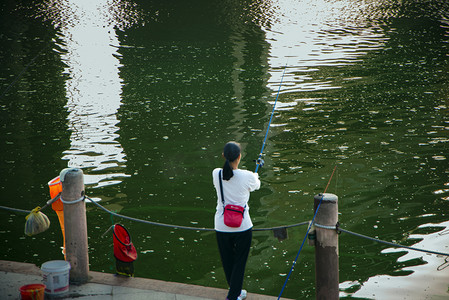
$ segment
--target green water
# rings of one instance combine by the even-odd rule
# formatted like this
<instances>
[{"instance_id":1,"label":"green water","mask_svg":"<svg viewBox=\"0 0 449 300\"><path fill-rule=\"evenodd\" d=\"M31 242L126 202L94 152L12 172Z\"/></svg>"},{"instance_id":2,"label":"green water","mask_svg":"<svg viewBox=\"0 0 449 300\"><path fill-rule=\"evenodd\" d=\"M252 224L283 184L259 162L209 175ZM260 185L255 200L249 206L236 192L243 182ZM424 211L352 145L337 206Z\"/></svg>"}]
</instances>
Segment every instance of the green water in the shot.
<instances>
[{"instance_id":1,"label":"green water","mask_svg":"<svg viewBox=\"0 0 449 300\"><path fill-rule=\"evenodd\" d=\"M448 142L449 126L448 103L449 8L445 1L290 1L110 1L91 1L3 1L0 5L0 171L0 196L2 205L30 210L49 199L47 183L66 167L81 167L85 175L86 193L109 209L136 218L185 226L212 227L216 201L211 179L212 168L222 166L221 149L227 140L239 140L244 148L241 167L254 170L284 69L285 73L264 153L265 165L259 172L263 188L251 195L251 214L256 227L271 227L311 220L314 195L324 190L336 165L337 169L327 191L338 195L341 227L376 238L436 251L449 252L447 235L449 188ZM87 202L90 270L115 273L111 235L101 236L115 221L124 224L131 234L139 256L135 264L136 276L226 288L213 233L156 227L113 218ZM447 270L436 271L445 258L398 250L384 245L342 234L339 242L341 297L387 299L391 290L410 293L409 299L445 294L448 286L439 282ZM255 232L244 287L251 292L278 296L305 234L305 226L288 230L289 238L281 243L269 232ZM32 238L23 235L24 215L2 211L0 225L0 259L29 262L39 265L48 260L61 259L62 238L54 211L45 211L53 224L49 230ZM314 298L314 249L305 245L282 296L297 299Z\"/></svg>"}]
</instances>

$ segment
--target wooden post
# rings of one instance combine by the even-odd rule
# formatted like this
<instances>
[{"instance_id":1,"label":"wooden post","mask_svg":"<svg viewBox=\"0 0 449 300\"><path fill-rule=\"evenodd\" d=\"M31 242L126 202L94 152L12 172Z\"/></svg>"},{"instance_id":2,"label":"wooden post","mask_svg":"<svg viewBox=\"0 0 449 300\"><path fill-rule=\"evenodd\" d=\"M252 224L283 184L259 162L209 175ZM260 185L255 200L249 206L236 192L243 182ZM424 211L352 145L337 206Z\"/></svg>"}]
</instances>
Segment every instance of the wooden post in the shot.
<instances>
[{"instance_id":1,"label":"wooden post","mask_svg":"<svg viewBox=\"0 0 449 300\"><path fill-rule=\"evenodd\" d=\"M316 300L324 299L328 300L335 299L339 300L339 271L338 248L338 235L336 230L331 228L335 228L338 221L338 197L333 194L326 193L324 194L319 194L314 197L314 211L316 211L321 199L321 204L318 212L315 218L316 238L315 252L316 286Z\"/></svg>"},{"instance_id":2,"label":"wooden post","mask_svg":"<svg viewBox=\"0 0 449 300\"><path fill-rule=\"evenodd\" d=\"M62 183L62 190L61 199L64 204L65 235L66 257L70 263L71 267L69 278L71 283L80 284L86 283L88 280L89 265L88 252L86 210L84 198L85 193L84 188L84 180L82 170L77 168L69 168L61 171L60 175L60 179Z\"/></svg>"}]
</instances>

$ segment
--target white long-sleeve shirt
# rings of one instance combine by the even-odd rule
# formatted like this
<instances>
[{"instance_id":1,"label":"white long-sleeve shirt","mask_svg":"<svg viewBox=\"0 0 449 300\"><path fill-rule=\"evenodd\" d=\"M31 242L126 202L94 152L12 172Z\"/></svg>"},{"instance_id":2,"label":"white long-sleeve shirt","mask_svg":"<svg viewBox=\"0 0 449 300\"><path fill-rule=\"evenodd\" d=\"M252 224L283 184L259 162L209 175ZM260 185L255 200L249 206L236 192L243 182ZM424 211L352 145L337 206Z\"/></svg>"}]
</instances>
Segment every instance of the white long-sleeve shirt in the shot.
<instances>
[{"instance_id":1,"label":"white long-sleeve shirt","mask_svg":"<svg viewBox=\"0 0 449 300\"><path fill-rule=\"evenodd\" d=\"M245 207L245 210L242 223L240 227L229 227L224 224L223 210L224 210L220 191L220 187L218 175L221 168L217 168L212 171L213 183L217 193L217 203L215 217L215 230L222 232L238 232L245 231L253 227L253 225L249 213L249 207L248 203L251 192L260 188L260 181L257 174L247 170L243 170L239 169L233 170L233 176L228 180L222 180L223 192L225 201L225 205L231 204Z\"/></svg>"}]
</instances>

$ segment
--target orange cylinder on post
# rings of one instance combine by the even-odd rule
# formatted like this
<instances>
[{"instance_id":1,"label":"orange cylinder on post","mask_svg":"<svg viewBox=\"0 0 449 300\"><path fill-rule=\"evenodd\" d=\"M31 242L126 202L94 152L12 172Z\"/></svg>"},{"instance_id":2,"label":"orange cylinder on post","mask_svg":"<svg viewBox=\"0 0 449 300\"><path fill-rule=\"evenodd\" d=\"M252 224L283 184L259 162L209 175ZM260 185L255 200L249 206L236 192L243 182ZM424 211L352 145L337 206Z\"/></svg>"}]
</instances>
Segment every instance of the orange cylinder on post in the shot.
<instances>
[{"instance_id":1,"label":"orange cylinder on post","mask_svg":"<svg viewBox=\"0 0 449 300\"><path fill-rule=\"evenodd\" d=\"M62 232L63 236L63 252L65 258L65 237L64 220L63 205L62 201L59 199L52 203L52 208L57 214ZM52 199L62 192L62 183L59 176L58 176L48 182L48 184L50 191L50 195L51 199Z\"/></svg>"},{"instance_id":2,"label":"orange cylinder on post","mask_svg":"<svg viewBox=\"0 0 449 300\"><path fill-rule=\"evenodd\" d=\"M52 199L62 192L62 184L59 176L55 177L55 178L48 182L48 184L50 191L50 198ZM63 210L63 204L59 198L58 200L52 203L52 209L56 211L61 210Z\"/></svg>"}]
</instances>

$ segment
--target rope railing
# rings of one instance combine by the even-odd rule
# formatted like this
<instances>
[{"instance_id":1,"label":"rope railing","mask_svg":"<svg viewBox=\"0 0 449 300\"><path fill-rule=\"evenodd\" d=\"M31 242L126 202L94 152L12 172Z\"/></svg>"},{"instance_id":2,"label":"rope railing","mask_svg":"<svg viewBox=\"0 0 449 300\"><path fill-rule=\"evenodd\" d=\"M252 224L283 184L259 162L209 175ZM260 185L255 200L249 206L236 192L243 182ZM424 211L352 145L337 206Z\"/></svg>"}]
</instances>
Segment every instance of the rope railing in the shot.
<instances>
[{"instance_id":1,"label":"rope railing","mask_svg":"<svg viewBox=\"0 0 449 300\"><path fill-rule=\"evenodd\" d=\"M197 227L185 226L170 224L163 223L145 220L127 216L113 212L101 205L97 202L86 196L85 195L86 198L99 208L104 211L114 216L128 220L146 224L172 228L181 229L200 231L213 231L215 230L211 228Z\"/></svg>"},{"instance_id":2,"label":"rope railing","mask_svg":"<svg viewBox=\"0 0 449 300\"><path fill-rule=\"evenodd\" d=\"M199 231L215 231L215 229L211 228L200 227L196 227L177 225L144 220L123 215L113 212L101 205L87 196L85 197L95 205L104 211L114 216L129 220L147 224L165 227L180 229L192 230ZM265 228L253 228L253 231L267 231L295 227L309 224L309 221L293 224L273 227Z\"/></svg>"},{"instance_id":3,"label":"rope railing","mask_svg":"<svg viewBox=\"0 0 449 300\"><path fill-rule=\"evenodd\" d=\"M32 212L32 210L26 210L14 208L4 206L0 206L0 209L7 210L15 212L26 213L28 214ZM60 198L61 193L58 193L58 195L51 199L47 201L45 205L41 207L37 207L39 208L38 211L44 210L47 207Z\"/></svg>"},{"instance_id":4,"label":"rope railing","mask_svg":"<svg viewBox=\"0 0 449 300\"><path fill-rule=\"evenodd\" d=\"M0 209L6 210L14 212L24 213L28 214L31 213L31 210L26 210L14 208L4 206L0 206Z\"/></svg>"},{"instance_id":5,"label":"rope railing","mask_svg":"<svg viewBox=\"0 0 449 300\"><path fill-rule=\"evenodd\" d=\"M339 226L335 226L332 230L337 230L337 232L342 232L350 234L357 237L367 239L373 241L391 246L398 248L402 248L415 251L423 252L428 254L432 254L445 256L449 256L449 253L445 253L441 252L422 249L417 248L398 244L391 242L386 241L371 237L340 228Z\"/></svg>"},{"instance_id":6,"label":"rope railing","mask_svg":"<svg viewBox=\"0 0 449 300\"><path fill-rule=\"evenodd\" d=\"M179 225L162 223L153 221L145 220L127 216L109 210L100 204L89 197L85 196L88 200L102 210L114 216L132 221L158 226L180 229L199 231L215 231L215 228L196 227ZM309 224L309 221L305 221L303 222L286 225L277 226L265 228L253 228L253 231L267 231L284 229L307 225ZM0 209L7 210L14 212L25 213L30 213L32 210L26 210L8 207L4 206L0 206ZM53 202L53 199L48 202ZM44 206L41 210L45 208Z\"/></svg>"},{"instance_id":7,"label":"rope railing","mask_svg":"<svg viewBox=\"0 0 449 300\"><path fill-rule=\"evenodd\" d=\"M321 228L329 230L335 230L340 233L342 232L361 238L388 245L397 248L402 248L414 251L422 252L430 254L445 256L449 257L449 253L447 253L436 251L421 249L414 247L402 245L372 237L341 228L340 224L336 224L335 226L325 226L318 224L314 223L315 226ZM212 228L186 226L170 224L163 223L145 220L127 216L113 212L109 210L87 196L84 196L91 202L104 211L114 216L133 221L152 225L173 228L178 229L182 229L198 231L216 231ZM305 221L303 222L287 225L265 228L253 228L253 231L266 231L290 228L311 224L311 221ZM4 206L0 206L0 209L21 213L30 213L32 210L26 210L8 207Z\"/></svg>"}]
</instances>

